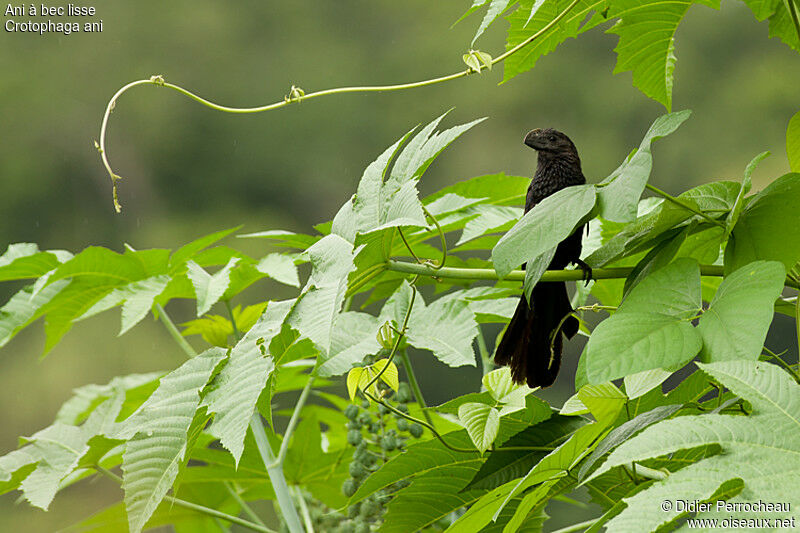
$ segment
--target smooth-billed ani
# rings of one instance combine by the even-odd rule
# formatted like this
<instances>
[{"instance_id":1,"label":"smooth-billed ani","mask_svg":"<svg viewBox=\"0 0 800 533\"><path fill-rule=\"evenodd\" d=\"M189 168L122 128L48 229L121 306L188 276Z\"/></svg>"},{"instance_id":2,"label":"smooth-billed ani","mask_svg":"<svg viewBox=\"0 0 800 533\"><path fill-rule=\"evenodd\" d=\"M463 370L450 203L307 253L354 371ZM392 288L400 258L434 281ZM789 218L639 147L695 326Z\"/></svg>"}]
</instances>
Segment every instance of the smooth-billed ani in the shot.
<instances>
[{"instance_id":1,"label":"smooth-billed ani","mask_svg":"<svg viewBox=\"0 0 800 533\"><path fill-rule=\"evenodd\" d=\"M567 316L573 312L564 282L540 282L533 287L529 304L523 294L494 356L496 364L510 366L513 380L517 383L527 382L530 387L548 387L555 381L560 366L563 344L562 334L570 339L578 332L579 322L574 316ZM538 166L527 191L525 213L545 198L567 187L586 183L576 147L566 135L553 129L534 129L525 136L524 144L538 151ZM591 275L591 269L580 259L582 235L585 225L581 226L559 244L548 269L562 269L572 262L582 267L587 281Z\"/></svg>"}]
</instances>

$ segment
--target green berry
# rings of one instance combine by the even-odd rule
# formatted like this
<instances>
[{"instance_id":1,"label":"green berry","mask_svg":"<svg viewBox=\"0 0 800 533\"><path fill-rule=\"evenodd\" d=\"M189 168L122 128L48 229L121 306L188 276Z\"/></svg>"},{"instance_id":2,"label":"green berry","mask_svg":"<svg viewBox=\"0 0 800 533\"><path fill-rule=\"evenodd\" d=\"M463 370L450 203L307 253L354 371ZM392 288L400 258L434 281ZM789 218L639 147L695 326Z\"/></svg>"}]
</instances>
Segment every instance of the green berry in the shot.
<instances>
[{"instance_id":1,"label":"green berry","mask_svg":"<svg viewBox=\"0 0 800 533\"><path fill-rule=\"evenodd\" d=\"M360 516L365 519L368 519L377 514L380 510L380 506L376 501L372 499L368 499L362 503L360 511Z\"/></svg>"},{"instance_id":2,"label":"green berry","mask_svg":"<svg viewBox=\"0 0 800 533\"><path fill-rule=\"evenodd\" d=\"M390 435L385 435L381 440L381 448L386 451L393 451L396 447L396 442L394 436Z\"/></svg>"},{"instance_id":3,"label":"green berry","mask_svg":"<svg viewBox=\"0 0 800 533\"><path fill-rule=\"evenodd\" d=\"M360 512L360 503L356 503L348 508L348 517L352 519L358 516Z\"/></svg>"},{"instance_id":4,"label":"green berry","mask_svg":"<svg viewBox=\"0 0 800 533\"><path fill-rule=\"evenodd\" d=\"M407 383L404 382L399 384L396 398L398 402L405 403L410 402L412 397L410 388Z\"/></svg>"},{"instance_id":5,"label":"green berry","mask_svg":"<svg viewBox=\"0 0 800 533\"><path fill-rule=\"evenodd\" d=\"M403 418L401 418L397 420L397 426L398 430L403 431L408 431L409 427L409 424L407 420Z\"/></svg>"},{"instance_id":6,"label":"green berry","mask_svg":"<svg viewBox=\"0 0 800 533\"><path fill-rule=\"evenodd\" d=\"M418 438L422 436L423 432L423 428L420 424L416 423L414 423L409 427L409 431L413 437Z\"/></svg>"},{"instance_id":7,"label":"green berry","mask_svg":"<svg viewBox=\"0 0 800 533\"><path fill-rule=\"evenodd\" d=\"M369 456L366 442L362 441L357 447L353 455L353 459L363 462L364 459Z\"/></svg>"},{"instance_id":8,"label":"green berry","mask_svg":"<svg viewBox=\"0 0 800 533\"><path fill-rule=\"evenodd\" d=\"M347 432L347 442L353 446L357 446L362 440L362 433L358 430L352 429Z\"/></svg>"},{"instance_id":9,"label":"green berry","mask_svg":"<svg viewBox=\"0 0 800 533\"><path fill-rule=\"evenodd\" d=\"M352 477L356 479L359 479L363 477L368 473L363 463L358 461L352 461L349 466L349 472Z\"/></svg>"},{"instance_id":10,"label":"green berry","mask_svg":"<svg viewBox=\"0 0 800 533\"><path fill-rule=\"evenodd\" d=\"M346 425L347 429L352 430L357 430L361 429L362 425L356 420L351 420Z\"/></svg>"},{"instance_id":11,"label":"green berry","mask_svg":"<svg viewBox=\"0 0 800 533\"><path fill-rule=\"evenodd\" d=\"M368 431L373 434L377 434L380 431L381 427L380 423L376 422L374 422L369 425Z\"/></svg>"},{"instance_id":12,"label":"green berry","mask_svg":"<svg viewBox=\"0 0 800 533\"><path fill-rule=\"evenodd\" d=\"M342 487L342 491L345 496L350 497L354 495L357 490L358 486L356 480L352 479L348 479L343 482Z\"/></svg>"},{"instance_id":13,"label":"green berry","mask_svg":"<svg viewBox=\"0 0 800 533\"><path fill-rule=\"evenodd\" d=\"M383 416L389 412L387 408L382 404L378 404L378 412L380 416Z\"/></svg>"},{"instance_id":14,"label":"green berry","mask_svg":"<svg viewBox=\"0 0 800 533\"><path fill-rule=\"evenodd\" d=\"M369 533L371 530L369 524L364 522L360 522L355 525L353 532L354 533Z\"/></svg>"},{"instance_id":15,"label":"green berry","mask_svg":"<svg viewBox=\"0 0 800 533\"><path fill-rule=\"evenodd\" d=\"M364 399L361 404L361 407L364 409L369 409L371 405L369 401L369 400Z\"/></svg>"},{"instance_id":16,"label":"green berry","mask_svg":"<svg viewBox=\"0 0 800 533\"><path fill-rule=\"evenodd\" d=\"M396 407L397 410L402 412L406 414L408 414L409 411L407 405L404 403L399 403Z\"/></svg>"},{"instance_id":17,"label":"green berry","mask_svg":"<svg viewBox=\"0 0 800 533\"><path fill-rule=\"evenodd\" d=\"M361 413L358 417L358 422L362 425L368 425L372 422L372 418L370 414L368 413Z\"/></svg>"},{"instance_id":18,"label":"green berry","mask_svg":"<svg viewBox=\"0 0 800 533\"><path fill-rule=\"evenodd\" d=\"M353 404L351 404L346 407L344 411L344 415L350 420L355 420L359 413L359 410L357 406Z\"/></svg>"}]
</instances>

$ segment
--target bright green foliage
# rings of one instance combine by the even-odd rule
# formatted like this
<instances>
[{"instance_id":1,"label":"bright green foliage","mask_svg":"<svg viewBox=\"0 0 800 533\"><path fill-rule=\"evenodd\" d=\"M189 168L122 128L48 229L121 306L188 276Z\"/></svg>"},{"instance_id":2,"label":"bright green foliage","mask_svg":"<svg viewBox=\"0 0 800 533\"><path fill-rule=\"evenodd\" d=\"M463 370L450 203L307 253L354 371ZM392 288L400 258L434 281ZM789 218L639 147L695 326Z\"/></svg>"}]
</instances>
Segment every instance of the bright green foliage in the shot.
<instances>
[{"instance_id":1,"label":"bright green foliage","mask_svg":"<svg viewBox=\"0 0 800 533\"><path fill-rule=\"evenodd\" d=\"M103 471L121 471L125 503L105 509L79 526L134 530L171 524L179 531L216 531L225 518L209 518L207 507L248 521L253 518L242 502L265 500L304 502L318 531L538 531L546 519L545 508L555 497L581 498L583 487L604 512L589 530L648 531L677 517L659 510L660 501L668 498L777 500L796 474L797 365L758 362L775 309L794 317L796 305L782 290L797 283L791 271L800 257L800 175L787 174L750 196L751 174L764 153L748 164L742 181L709 182L672 198L640 198L652 168L651 142L674 131L689 115L682 111L657 118L639 146L603 184L568 188L521 215L529 178L495 174L460 181L420 201L417 182L442 149L477 122L435 132L443 116L395 143L365 170L355 196L313 234L267 231L248 235L291 251L251 257L219 242L235 230L218 231L175 250L114 251L94 246L74 255L24 243L10 246L0 258L0 280L30 280L0 308L0 347L37 318L46 317L47 350L77 321L121 305L123 333L152 311L170 326L165 308L173 298L195 299L200 316L184 324L183 335L198 335L214 347L198 356L172 328L189 360L171 372L133 375L79 388L58 413L54 424L23 440L20 448L0 457L0 492L19 490L29 503L46 509L59 490ZM476 344L486 365L493 349L486 324L506 325L521 295L541 280L557 243L587 221L586 260L605 277L575 291L574 306L588 341L578 365L576 393L559 409L538 398L539 392L512 382L509 368L488 369L481 381L471 377L472 392L423 410L408 365L430 356L451 367L476 365ZM523 2L511 18L514 31L527 32L552 20L553 1ZM281 302L253 290L256 304L243 308L230 302L256 281L266 277L299 290ZM532 51L542 51L579 28L574 17L594 9L583 1ZM663 394L665 380L700 354L700 368ZM640 22L627 7L618 30L627 47ZM669 62L670 40L631 69ZM525 283L497 280L526 262ZM397 264L429 265L424 275L404 274ZM515 3L484 2L490 17ZM681 6L647 6L647 10L684 10ZM609 318L588 319L592 311L609 312ZM430 377L417 372L417 380L428 386ZM607 15L624 10L611 2ZM778 9L761 5L766 17Z\"/></svg>"},{"instance_id":2,"label":"bright green foliage","mask_svg":"<svg viewBox=\"0 0 800 533\"><path fill-rule=\"evenodd\" d=\"M800 172L800 112L798 112L790 119L786 137L786 148L791 170L795 172Z\"/></svg>"},{"instance_id":3,"label":"bright green foliage","mask_svg":"<svg viewBox=\"0 0 800 533\"><path fill-rule=\"evenodd\" d=\"M785 372L776 366L761 362L740 360L701 365L703 371L752 405L752 413L748 416L713 414L690 416L659 422L618 447L592 476L597 476L614 466L718 442L723 453L702 460L670 475L667 479L626 500L627 508L608 524L609 529L618 531L649 530L678 517L680 513L676 510L664 512L652 503L673 497L678 493L690 500L707 498L724 482L737 478L744 480L744 489L733 501L779 501L797 499L796 486L792 481L800 471L798 434L796 429L800 423L800 389ZM747 516L736 512L717 513L714 506L710 513L701 513L702 517ZM789 513L782 513L780 517L800 516L793 508ZM766 447L770 453L762 453Z\"/></svg>"}]
</instances>

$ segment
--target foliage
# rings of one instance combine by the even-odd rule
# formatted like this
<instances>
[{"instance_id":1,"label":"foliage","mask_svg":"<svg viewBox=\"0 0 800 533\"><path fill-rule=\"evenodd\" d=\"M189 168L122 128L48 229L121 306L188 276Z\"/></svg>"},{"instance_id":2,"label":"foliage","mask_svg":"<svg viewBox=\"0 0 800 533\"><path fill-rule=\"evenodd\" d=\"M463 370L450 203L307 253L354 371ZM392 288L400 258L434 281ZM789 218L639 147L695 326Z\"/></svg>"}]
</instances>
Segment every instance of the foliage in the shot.
<instances>
[{"instance_id":1,"label":"foliage","mask_svg":"<svg viewBox=\"0 0 800 533\"><path fill-rule=\"evenodd\" d=\"M221 242L239 228L204 236L175 250L90 247L76 254L18 242L0 256L0 280L27 282L0 310L0 346L43 316L48 354L76 322L121 306L121 336L151 313L162 321L188 359L171 372L117 377L107 384L81 386L61 409L52 425L20 441L20 447L0 457L0 493L18 490L30 504L46 510L58 492L83 479L103 475L121 483L124 500L75 526L75 530L118 530L122 522L133 532L166 524L193 530L218 530L225 521L258 531L270 531L247 502L275 499L288 530L299 531L298 507L306 523L325 531L541 531L547 503L585 488L605 513L585 527L634 532L675 526L687 513L660 511L664 499L774 501L797 473L798 370L763 345L776 309L799 319L797 298L783 297L785 288L800 289L800 173L786 174L752 195L751 172L766 153L755 157L739 181L716 181L672 196L649 185L653 141L673 133L690 114L685 110L658 117L641 142L603 182L564 189L522 214L527 178L499 174L466 179L420 200L418 182L445 148L483 119L437 131L445 115L405 134L367 166L352 197L311 235L273 229L243 236L261 240L264 256L255 258ZM488 7L475 38L510 8L509 48L528 42L506 60L506 80L527 69L561 42L609 19L617 19L619 68L632 70L637 87L670 109L675 29L692 2L524 0L475 0L470 11ZM488 324L506 324L525 285L581 279L580 271L545 271L555 245L584 223L590 226L583 257L596 273L592 286L576 289L577 315L589 340L579 361L575 395L559 410L537 397L538 391L512 383L508 369L493 369L484 337ZM484 376L473 392L430 408L423 399L413 367L416 358L431 357L450 367L478 365L474 345L478 345ZM790 19L791 2L747 2L758 19L770 18L771 33L800 50ZM232 306L255 282L265 279L298 289L293 298ZM195 300L196 316L179 331L165 309L175 299ZM797 116L786 133L791 168L797 171ZM471 73L492 65L486 54L470 51ZM186 337L199 335L210 347L197 355ZM680 370L677 385L665 392L660 384ZM591 329L589 313L610 314ZM658 197L641 199L648 187Z\"/></svg>"}]
</instances>

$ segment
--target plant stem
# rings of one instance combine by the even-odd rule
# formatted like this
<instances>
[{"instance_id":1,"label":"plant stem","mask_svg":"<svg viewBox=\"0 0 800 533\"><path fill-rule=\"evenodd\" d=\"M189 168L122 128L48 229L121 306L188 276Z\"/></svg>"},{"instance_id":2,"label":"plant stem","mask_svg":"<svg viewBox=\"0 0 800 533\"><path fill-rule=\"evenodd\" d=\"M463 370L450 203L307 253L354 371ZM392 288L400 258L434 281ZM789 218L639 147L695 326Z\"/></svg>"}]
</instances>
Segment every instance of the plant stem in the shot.
<instances>
[{"instance_id":1,"label":"plant stem","mask_svg":"<svg viewBox=\"0 0 800 533\"><path fill-rule=\"evenodd\" d=\"M313 385L314 380L314 376L311 375L302 391L294 409L285 433L277 458L270 466L275 466L282 465L286 455L289 446L289 442L300 418L300 413L306 402Z\"/></svg>"},{"instance_id":2,"label":"plant stem","mask_svg":"<svg viewBox=\"0 0 800 533\"><path fill-rule=\"evenodd\" d=\"M293 492L296 498L301 511L306 531L306 533L314 533L313 522L310 515L309 510L306 504L304 497L300 488L298 487L293 487Z\"/></svg>"},{"instance_id":3,"label":"plant stem","mask_svg":"<svg viewBox=\"0 0 800 533\"><path fill-rule=\"evenodd\" d=\"M259 413L255 411L251 418L250 427L254 435L260 455L265 466L283 516L291 533L302 533L299 517L288 492L288 488L281 465L270 467L275 459L270 445L267 440L263 425ZM161 320L174 339L181 347L189 358L195 357L197 354L180 333L174 323L161 305L156 305Z\"/></svg>"},{"instance_id":4,"label":"plant stem","mask_svg":"<svg viewBox=\"0 0 800 533\"><path fill-rule=\"evenodd\" d=\"M685 202L648 183L645 187L653 192L671 202L685 209L698 215L707 221L720 227L725 228L725 223L722 222L711 217L707 214Z\"/></svg>"},{"instance_id":5,"label":"plant stem","mask_svg":"<svg viewBox=\"0 0 800 533\"><path fill-rule=\"evenodd\" d=\"M266 533L277 533L263 525L248 521L232 515L169 495L165 495L164 499L180 507L187 508L206 515L225 520L231 523L236 524L251 530ZM95 470L118 483L122 485L123 479L112 472L98 465L94 465Z\"/></svg>"},{"instance_id":6,"label":"plant stem","mask_svg":"<svg viewBox=\"0 0 800 533\"><path fill-rule=\"evenodd\" d=\"M431 214L427 208L423 204L422 208L424 212L433 222L436 227L440 237L441 246L442 250L442 257L441 262L432 268L439 269L445 267L447 256L447 245L444 231L435 216Z\"/></svg>"},{"instance_id":7,"label":"plant stem","mask_svg":"<svg viewBox=\"0 0 800 533\"><path fill-rule=\"evenodd\" d=\"M237 502L245 513L255 522L261 525L266 527L266 526L259 516L258 516L230 483L226 482L225 485L231 495Z\"/></svg>"},{"instance_id":8,"label":"plant stem","mask_svg":"<svg viewBox=\"0 0 800 533\"><path fill-rule=\"evenodd\" d=\"M402 350L401 356L411 388L418 403L422 409L423 414L430 425L434 426L433 421L430 415L427 411L427 404L426 404L417 380L409 357L406 350Z\"/></svg>"},{"instance_id":9,"label":"plant stem","mask_svg":"<svg viewBox=\"0 0 800 533\"><path fill-rule=\"evenodd\" d=\"M493 364L491 360L491 356L488 351L485 340L483 336L481 329L479 325L476 339L479 351L481 357L482 367L482 375L484 376L490 372L493 366Z\"/></svg>"},{"instance_id":10,"label":"plant stem","mask_svg":"<svg viewBox=\"0 0 800 533\"><path fill-rule=\"evenodd\" d=\"M229 314L232 326L234 336L237 340L240 340L242 335L237 326L231 306L229 300L225 300L224 303L227 310Z\"/></svg>"},{"instance_id":11,"label":"plant stem","mask_svg":"<svg viewBox=\"0 0 800 533\"><path fill-rule=\"evenodd\" d=\"M784 4L786 8L789 13L795 29L798 39L799 44L800 42L800 21L798 17L798 6L795 0L784 0Z\"/></svg>"},{"instance_id":12,"label":"plant stem","mask_svg":"<svg viewBox=\"0 0 800 533\"><path fill-rule=\"evenodd\" d=\"M161 304L156 304L156 308L159 318L175 341L189 358L195 357L198 354L181 334Z\"/></svg>"},{"instance_id":13,"label":"plant stem","mask_svg":"<svg viewBox=\"0 0 800 533\"><path fill-rule=\"evenodd\" d=\"M445 267L440 269L435 269L429 266L406 262L390 260L385 264L387 270L423 276L476 281L485 280L491 280L496 281L501 279L494 269ZM575 281L583 281L583 271L578 270L548 270L542 275L541 282ZM626 279L634 267L614 267L612 268L596 268L592 270L592 278L596 280L605 279ZM718 277L724 277L724 268L720 265L700 265L701 276ZM501 280L508 281L524 281L526 271L520 270L514 270ZM800 284L791 279L787 278L784 283L789 287L800 289Z\"/></svg>"},{"instance_id":14,"label":"plant stem","mask_svg":"<svg viewBox=\"0 0 800 533\"><path fill-rule=\"evenodd\" d=\"M255 438L258 450L266 469L282 515L290 533L303 533L303 531L298 514L291 497L281 464L274 465L275 459L271 446L268 441L259 412L254 412L251 418L250 428Z\"/></svg>"}]
</instances>

